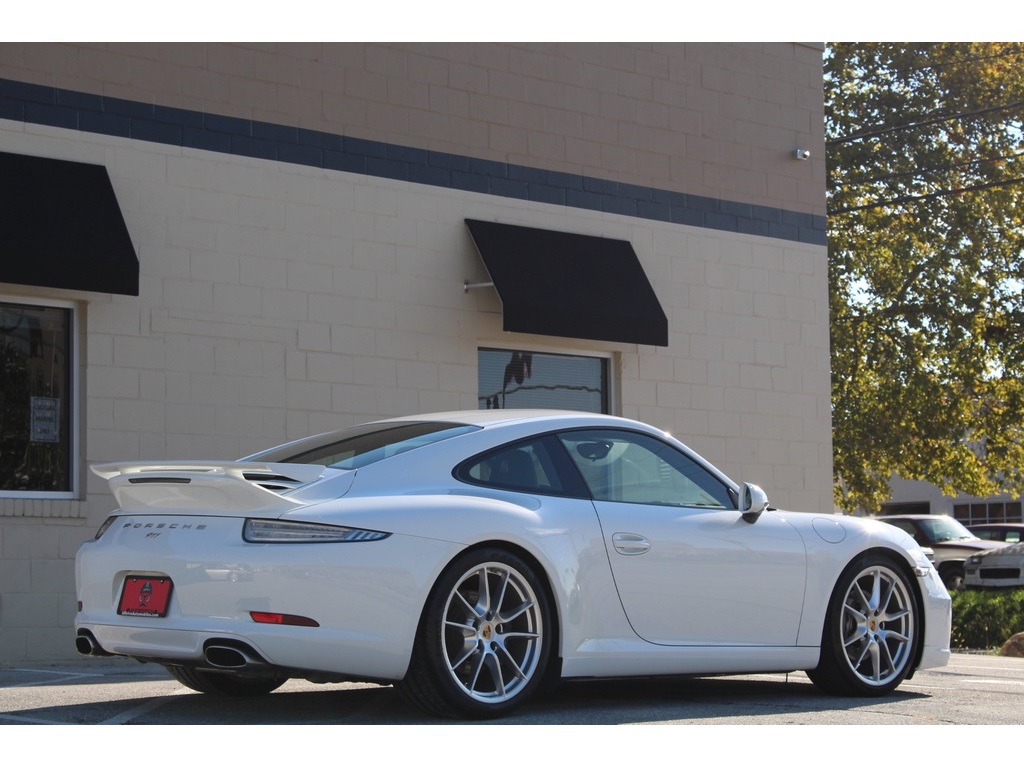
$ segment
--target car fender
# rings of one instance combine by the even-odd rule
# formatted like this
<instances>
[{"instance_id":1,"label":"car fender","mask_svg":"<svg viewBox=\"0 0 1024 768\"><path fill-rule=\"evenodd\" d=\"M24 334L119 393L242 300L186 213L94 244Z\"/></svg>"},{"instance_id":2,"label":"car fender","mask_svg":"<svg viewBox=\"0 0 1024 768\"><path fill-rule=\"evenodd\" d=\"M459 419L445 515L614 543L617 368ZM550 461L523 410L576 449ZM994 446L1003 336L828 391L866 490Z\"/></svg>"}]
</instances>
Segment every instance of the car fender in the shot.
<instances>
[{"instance_id":1,"label":"car fender","mask_svg":"<svg viewBox=\"0 0 1024 768\"><path fill-rule=\"evenodd\" d=\"M462 551L476 546L498 544L521 550L538 564L552 590L553 603L561 630L559 636L565 654L599 632L604 636L634 637L618 600L606 599L616 593L597 516L590 500L541 496L482 488L468 493L463 487L445 491L387 497L351 496L290 511L283 518L385 531L393 535L438 540L454 545L449 560L433 564L427 583L434 584L448 565Z\"/></svg>"},{"instance_id":2,"label":"car fender","mask_svg":"<svg viewBox=\"0 0 1024 768\"><path fill-rule=\"evenodd\" d=\"M860 555L870 551L883 551L905 563L910 573L915 574L929 571L936 576L934 580L941 586L934 568L921 548L908 534L893 526L867 519L841 515L815 515L810 513L775 511L800 532L806 546L808 569L807 591L797 645L820 645L827 610L834 587L844 569ZM922 590L921 584L916 584L915 589Z\"/></svg>"}]
</instances>

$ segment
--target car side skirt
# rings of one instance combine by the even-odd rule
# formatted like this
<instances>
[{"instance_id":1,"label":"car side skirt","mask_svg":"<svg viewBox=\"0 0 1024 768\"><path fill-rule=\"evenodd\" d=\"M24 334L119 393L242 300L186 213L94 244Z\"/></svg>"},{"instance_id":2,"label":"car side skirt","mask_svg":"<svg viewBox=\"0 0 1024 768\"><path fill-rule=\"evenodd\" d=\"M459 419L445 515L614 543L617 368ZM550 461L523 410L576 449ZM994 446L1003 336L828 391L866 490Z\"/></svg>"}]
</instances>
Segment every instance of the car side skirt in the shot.
<instances>
[{"instance_id":1,"label":"car side skirt","mask_svg":"<svg viewBox=\"0 0 1024 768\"><path fill-rule=\"evenodd\" d=\"M575 656L563 660L562 673L563 678L593 677L598 678L668 675L735 674L778 672L812 669L817 666L820 652L818 646L808 647L695 646L691 647L671 646L655 646L641 641L634 649L624 647L621 643L594 641Z\"/></svg>"}]
</instances>

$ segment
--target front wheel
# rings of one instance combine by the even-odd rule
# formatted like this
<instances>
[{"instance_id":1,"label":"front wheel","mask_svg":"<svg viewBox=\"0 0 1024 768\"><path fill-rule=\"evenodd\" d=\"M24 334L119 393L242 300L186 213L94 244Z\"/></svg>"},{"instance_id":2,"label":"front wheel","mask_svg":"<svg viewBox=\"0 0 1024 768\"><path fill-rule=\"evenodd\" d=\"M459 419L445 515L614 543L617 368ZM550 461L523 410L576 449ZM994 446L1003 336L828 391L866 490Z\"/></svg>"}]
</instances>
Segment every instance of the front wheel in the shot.
<instances>
[{"instance_id":1,"label":"front wheel","mask_svg":"<svg viewBox=\"0 0 1024 768\"><path fill-rule=\"evenodd\" d=\"M912 670L922 629L919 619L918 601L911 582L904 569L887 556L867 554L858 559L845 570L837 583L830 601L823 632L820 662L816 669L808 672L809 677L821 689L838 695L877 696L893 691Z\"/></svg>"},{"instance_id":2,"label":"front wheel","mask_svg":"<svg viewBox=\"0 0 1024 768\"><path fill-rule=\"evenodd\" d=\"M939 566L939 574L949 593L963 589L964 578L965 574L965 567L962 561L957 563L945 563Z\"/></svg>"},{"instance_id":3,"label":"front wheel","mask_svg":"<svg viewBox=\"0 0 1024 768\"><path fill-rule=\"evenodd\" d=\"M531 566L522 558L498 548L468 552L453 562L438 581L425 606L408 673L397 687L412 703L432 713L447 717L490 718L504 716L525 702L541 684L552 653L553 626L546 588Z\"/></svg>"}]
</instances>

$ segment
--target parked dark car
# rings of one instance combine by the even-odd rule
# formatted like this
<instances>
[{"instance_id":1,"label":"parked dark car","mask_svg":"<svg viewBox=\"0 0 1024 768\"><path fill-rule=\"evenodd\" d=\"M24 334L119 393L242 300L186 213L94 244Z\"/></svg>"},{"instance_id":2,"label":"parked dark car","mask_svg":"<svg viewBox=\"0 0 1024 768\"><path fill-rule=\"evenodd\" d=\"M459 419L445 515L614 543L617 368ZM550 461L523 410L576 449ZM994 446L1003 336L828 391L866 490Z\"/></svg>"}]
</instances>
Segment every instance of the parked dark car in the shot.
<instances>
[{"instance_id":1,"label":"parked dark car","mask_svg":"<svg viewBox=\"0 0 1024 768\"><path fill-rule=\"evenodd\" d=\"M1003 541L1009 543L1018 543L1024 540L1024 523L990 523L986 524L976 524L967 526L968 530L977 536L982 539L989 540Z\"/></svg>"},{"instance_id":2,"label":"parked dark car","mask_svg":"<svg viewBox=\"0 0 1024 768\"><path fill-rule=\"evenodd\" d=\"M973 533L957 520L947 515L907 514L901 515L880 516L879 519L898 527L911 535L920 546L930 548L934 551L936 568L948 589L953 590L963 588L966 561L971 556L983 551L1006 547L1006 542L983 539Z\"/></svg>"}]
</instances>

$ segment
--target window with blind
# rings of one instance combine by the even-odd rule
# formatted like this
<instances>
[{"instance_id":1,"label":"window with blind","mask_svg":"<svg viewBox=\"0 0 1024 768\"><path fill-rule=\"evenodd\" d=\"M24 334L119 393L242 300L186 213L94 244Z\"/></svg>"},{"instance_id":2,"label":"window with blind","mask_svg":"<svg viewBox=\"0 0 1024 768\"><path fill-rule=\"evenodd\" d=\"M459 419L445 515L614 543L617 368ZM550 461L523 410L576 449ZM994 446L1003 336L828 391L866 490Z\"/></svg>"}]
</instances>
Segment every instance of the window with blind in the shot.
<instances>
[{"instance_id":1,"label":"window with blind","mask_svg":"<svg viewBox=\"0 0 1024 768\"><path fill-rule=\"evenodd\" d=\"M609 361L602 357L506 349L480 348L478 352L478 394L480 409L529 408L565 409L603 413L609 413Z\"/></svg>"}]
</instances>

